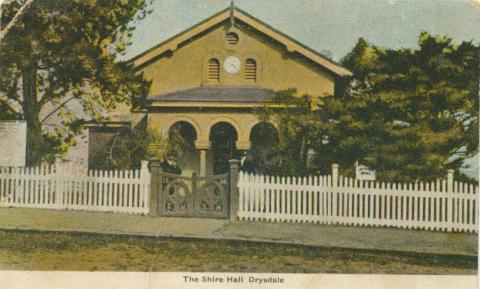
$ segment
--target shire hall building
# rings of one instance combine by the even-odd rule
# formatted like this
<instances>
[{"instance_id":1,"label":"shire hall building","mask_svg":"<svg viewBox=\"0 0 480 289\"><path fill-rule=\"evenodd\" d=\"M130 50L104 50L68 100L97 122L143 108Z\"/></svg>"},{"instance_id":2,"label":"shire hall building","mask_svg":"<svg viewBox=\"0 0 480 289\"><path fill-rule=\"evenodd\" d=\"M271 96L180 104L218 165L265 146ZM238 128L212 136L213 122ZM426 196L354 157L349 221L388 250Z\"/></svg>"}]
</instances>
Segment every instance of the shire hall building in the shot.
<instances>
[{"instance_id":1,"label":"shire hall building","mask_svg":"<svg viewBox=\"0 0 480 289\"><path fill-rule=\"evenodd\" d=\"M351 72L329 59L237 8L224 10L129 60L135 67L151 84L149 93L142 111L130 111L113 117L112 122L94 125L89 128L88 147L88 163L91 168L100 167L105 154L105 147L122 128L143 124L167 137L173 127L178 127L190 145L183 152L179 161L185 175L195 171L201 175L224 173L228 167L228 160L251 149L254 144L256 131L268 127L275 131L275 126L261 123L254 109L269 103L275 95L275 91L296 88L299 95L307 94L315 96L338 93L342 90L344 78L350 76Z\"/></svg>"}]
</instances>

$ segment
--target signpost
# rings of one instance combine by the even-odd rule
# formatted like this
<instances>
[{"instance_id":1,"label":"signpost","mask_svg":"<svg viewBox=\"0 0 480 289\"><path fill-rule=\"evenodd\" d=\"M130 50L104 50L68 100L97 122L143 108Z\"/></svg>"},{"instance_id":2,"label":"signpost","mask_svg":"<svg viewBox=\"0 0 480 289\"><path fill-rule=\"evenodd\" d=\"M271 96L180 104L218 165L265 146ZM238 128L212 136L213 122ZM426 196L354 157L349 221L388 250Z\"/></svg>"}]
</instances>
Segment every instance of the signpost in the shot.
<instances>
[{"instance_id":1,"label":"signpost","mask_svg":"<svg viewBox=\"0 0 480 289\"><path fill-rule=\"evenodd\" d=\"M356 164L356 179L360 180L375 181L376 179L376 174L375 170L373 170L363 165L361 165L358 161Z\"/></svg>"},{"instance_id":2,"label":"signpost","mask_svg":"<svg viewBox=\"0 0 480 289\"><path fill-rule=\"evenodd\" d=\"M25 121L0 121L0 166L25 166L26 158L26 148L27 126Z\"/></svg>"}]
</instances>

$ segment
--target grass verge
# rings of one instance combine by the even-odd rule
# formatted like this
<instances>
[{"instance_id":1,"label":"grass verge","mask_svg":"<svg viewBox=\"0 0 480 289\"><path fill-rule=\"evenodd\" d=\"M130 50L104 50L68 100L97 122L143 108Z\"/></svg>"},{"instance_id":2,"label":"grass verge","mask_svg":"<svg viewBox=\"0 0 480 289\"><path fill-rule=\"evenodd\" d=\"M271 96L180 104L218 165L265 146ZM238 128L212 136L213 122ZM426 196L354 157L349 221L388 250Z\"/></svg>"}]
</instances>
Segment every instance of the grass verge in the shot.
<instances>
[{"instance_id":1,"label":"grass verge","mask_svg":"<svg viewBox=\"0 0 480 289\"><path fill-rule=\"evenodd\" d=\"M73 233L8 231L0 231L0 270L58 270L81 271L159 271L166 272L179 271L202 272L264 272L287 273L336 273L415 274L476 274L477 262L476 257L390 252L316 247L235 241L223 241L164 238Z\"/></svg>"}]
</instances>

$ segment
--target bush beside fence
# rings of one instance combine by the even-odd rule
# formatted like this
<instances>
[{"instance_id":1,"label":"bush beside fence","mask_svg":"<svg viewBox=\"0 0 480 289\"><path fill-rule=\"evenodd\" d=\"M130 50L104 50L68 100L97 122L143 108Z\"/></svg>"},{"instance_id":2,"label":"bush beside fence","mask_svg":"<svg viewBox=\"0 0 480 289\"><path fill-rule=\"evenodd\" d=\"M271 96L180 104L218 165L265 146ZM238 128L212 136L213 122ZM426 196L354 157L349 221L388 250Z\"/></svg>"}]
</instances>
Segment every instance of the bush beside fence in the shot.
<instances>
[{"instance_id":1,"label":"bush beside fence","mask_svg":"<svg viewBox=\"0 0 480 289\"><path fill-rule=\"evenodd\" d=\"M478 186L469 185L453 181L453 171L449 172L447 179L429 183L419 182L412 184L383 183L372 181L364 181L338 176L338 167L334 167L332 175L300 178L301 177L277 177L240 173L239 180L239 219L244 220L262 220L278 222L306 222L328 224L362 226L378 226L445 231L470 232L477 232Z\"/></svg>"}]
</instances>

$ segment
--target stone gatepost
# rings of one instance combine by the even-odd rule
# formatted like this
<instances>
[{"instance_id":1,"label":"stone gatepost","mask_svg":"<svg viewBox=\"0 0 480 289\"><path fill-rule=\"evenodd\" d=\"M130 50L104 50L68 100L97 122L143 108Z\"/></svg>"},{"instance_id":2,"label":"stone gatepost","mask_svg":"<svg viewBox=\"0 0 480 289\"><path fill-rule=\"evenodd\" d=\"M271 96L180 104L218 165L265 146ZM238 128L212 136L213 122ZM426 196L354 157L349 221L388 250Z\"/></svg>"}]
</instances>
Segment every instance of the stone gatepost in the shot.
<instances>
[{"instance_id":1,"label":"stone gatepost","mask_svg":"<svg viewBox=\"0 0 480 289\"><path fill-rule=\"evenodd\" d=\"M237 221L237 216L239 205L239 196L238 185L240 166L240 160L233 159L229 161L230 166L229 173L229 212L228 210L229 216L229 221Z\"/></svg>"},{"instance_id":2,"label":"stone gatepost","mask_svg":"<svg viewBox=\"0 0 480 289\"><path fill-rule=\"evenodd\" d=\"M149 210L149 214L152 216L158 216L159 198L161 189L160 162L158 158L153 158L151 159L150 160L150 170L151 176L150 189Z\"/></svg>"}]
</instances>

